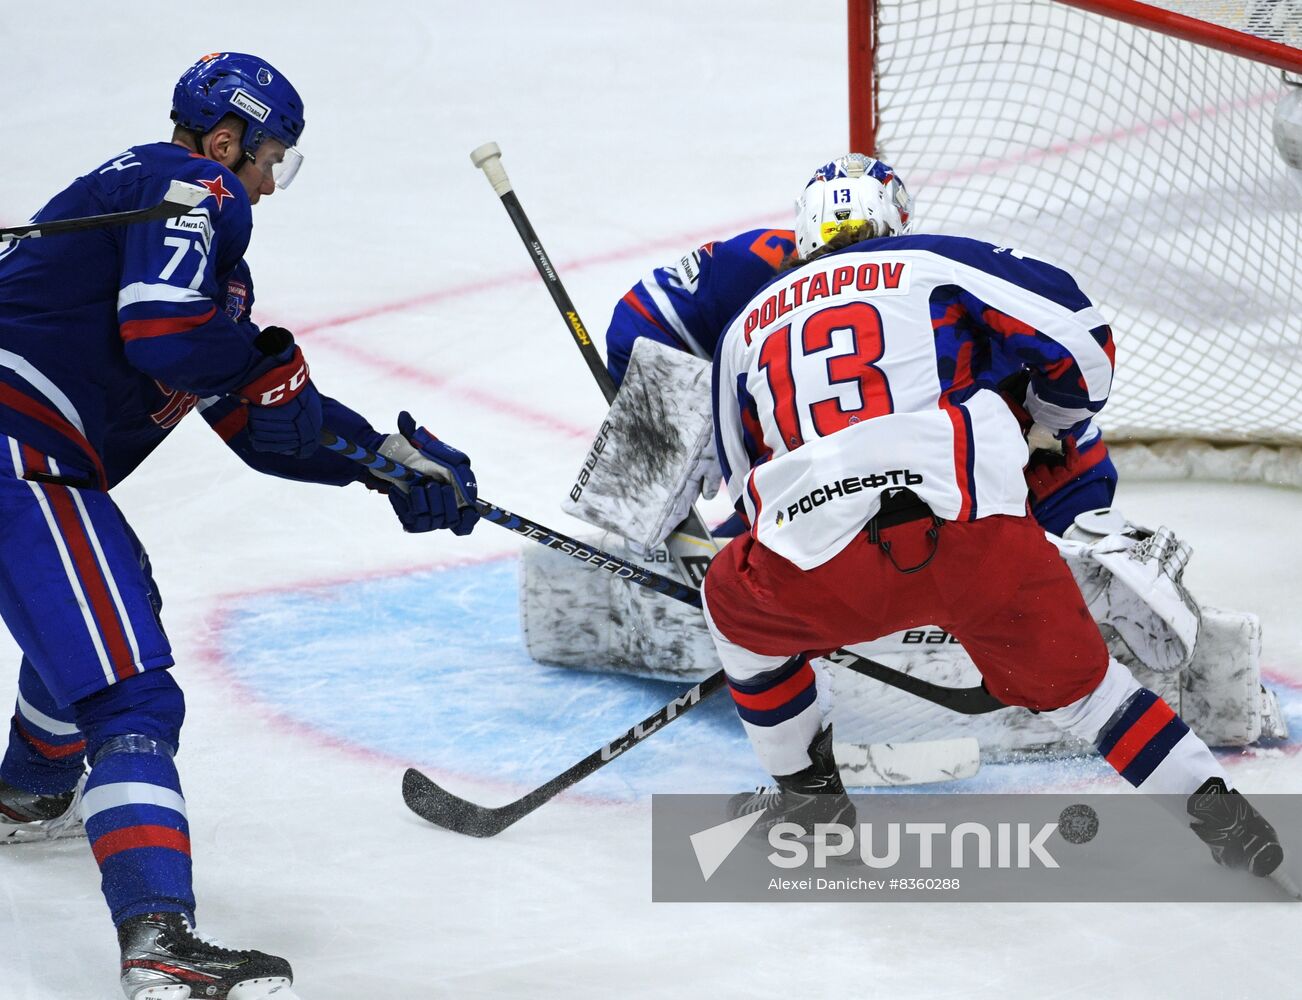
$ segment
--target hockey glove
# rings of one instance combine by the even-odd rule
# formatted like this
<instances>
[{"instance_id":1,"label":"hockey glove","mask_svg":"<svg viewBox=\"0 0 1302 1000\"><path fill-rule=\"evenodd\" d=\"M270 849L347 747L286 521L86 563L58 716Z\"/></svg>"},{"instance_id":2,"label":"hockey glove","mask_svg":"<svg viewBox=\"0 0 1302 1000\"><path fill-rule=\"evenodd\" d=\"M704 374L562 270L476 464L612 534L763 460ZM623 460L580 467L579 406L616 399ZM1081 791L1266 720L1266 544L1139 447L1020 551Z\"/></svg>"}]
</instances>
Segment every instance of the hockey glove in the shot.
<instances>
[{"instance_id":1,"label":"hockey glove","mask_svg":"<svg viewBox=\"0 0 1302 1000\"><path fill-rule=\"evenodd\" d=\"M1031 453L1042 452L1059 455L1064 454L1064 442L1054 431L1038 423L1032 423L1026 434L1028 449Z\"/></svg>"},{"instance_id":2,"label":"hockey glove","mask_svg":"<svg viewBox=\"0 0 1302 1000\"><path fill-rule=\"evenodd\" d=\"M388 494L392 506L406 531L416 533L448 528L457 536L469 534L480 517L475 507L477 488L470 461L464 453L442 442L423 428L418 428L409 412L403 411L398 416L398 433L389 435L378 449L379 453L424 476L416 484L395 486Z\"/></svg>"},{"instance_id":3,"label":"hockey glove","mask_svg":"<svg viewBox=\"0 0 1302 1000\"><path fill-rule=\"evenodd\" d=\"M322 427L322 407L320 395L310 380L308 366L300 350L293 342L292 334L280 327L267 327L254 342L276 364L239 391L237 395L248 404L247 430L250 445L254 450L304 458L316 451Z\"/></svg>"}]
</instances>

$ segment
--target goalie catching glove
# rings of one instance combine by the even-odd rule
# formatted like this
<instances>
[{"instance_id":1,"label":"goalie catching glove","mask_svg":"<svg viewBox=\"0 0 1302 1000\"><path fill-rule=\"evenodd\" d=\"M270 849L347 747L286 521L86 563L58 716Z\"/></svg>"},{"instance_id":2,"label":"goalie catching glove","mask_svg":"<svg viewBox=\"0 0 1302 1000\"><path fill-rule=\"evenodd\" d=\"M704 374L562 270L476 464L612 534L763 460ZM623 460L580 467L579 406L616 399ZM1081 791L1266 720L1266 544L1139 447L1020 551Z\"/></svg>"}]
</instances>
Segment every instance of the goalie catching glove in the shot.
<instances>
[{"instance_id":1,"label":"goalie catching glove","mask_svg":"<svg viewBox=\"0 0 1302 1000\"><path fill-rule=\"evenodd\" d=\"M1155 532L1129 523L1118 511L1107 508L1079 514L1063 539L1047 536L1056 544L1075 577L1092 616L1103 628L1111 653L1124 663L1137 664L1161 673L1183 668L1191 660L1200 625L1200 608L1183 584L1183 573L1191 555L1191 548L1163 526Z\"/></svg>"},{"instance_id":2,"label":"goalie catching glove","mask_svg":"<svg viewBox=\"0 0 1302 1000\"><path fill-rule=\"evenodd\" d=\"M386 494L405 531L416 533L448 528L457 536L470 534L479 517L476 507L477 487L468 456L440 440L423 428L418 428L409 412L403 411L398 416L398 433L388 435L377 450L382 455L421 475L422 479L413 484L402 483L379 473L374 474L390 484Z\"/></svg>"}]
</instances>

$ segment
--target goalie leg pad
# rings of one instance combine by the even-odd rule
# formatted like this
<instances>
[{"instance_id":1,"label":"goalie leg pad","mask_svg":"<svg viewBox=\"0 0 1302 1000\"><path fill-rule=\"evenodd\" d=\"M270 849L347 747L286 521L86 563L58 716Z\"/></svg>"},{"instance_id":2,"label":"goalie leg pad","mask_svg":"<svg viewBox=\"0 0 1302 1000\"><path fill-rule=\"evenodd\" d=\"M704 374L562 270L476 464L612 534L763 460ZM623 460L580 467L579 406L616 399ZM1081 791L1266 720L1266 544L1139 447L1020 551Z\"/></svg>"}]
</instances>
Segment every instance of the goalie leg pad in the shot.
<instances>
[{"instance_id":1,"label":"goalie leg pad","mask_svg":"<svg viewBox=\"0 0 1302 1000\"><path fill-rule=\"evenodd\" d=\"M1181 712L1189 723L1211 746L1237 746L1249 744L1263 737L1274 738L1287 736L1287 728L1274 705L1273 696L1262 688L1260 674L1262 632L1259 618L1251 614L1204 607L1199 640L1191 662L1181 673Z\"/></svg>"},{"instance_id":2,"label":"goalie leg pad","mask_svg":"<svg viewBox=\"0 0 1302 1000\"><path fill-rule=\"evenodd\" d=\"M700 611L577 562L544 546L528 546L524 551L520 569L520 613L526 648L532 658L545 664L597 670L606 670L658 679L694 682L719 670L719 662ZM594 545L667 576L676 576L667 551L658 548L641 557L627 549L622 540L608 534L595 540Z\"/></svg>"},{"instance_id":3,"label":"goalie leg pad","mask_svg":"<svg viewBox=\"0 0 1302 1000\"><path fill-rule=\"evenodd\" d=\"M620 534L641 551L649 551L660 544L683 519L698 495L712 496L719 486L718 461L714 454L711 373L708 362L654 341L641 339L636 343L627 374L562 509L589 523Z\"/></svg>"}]
</instances>

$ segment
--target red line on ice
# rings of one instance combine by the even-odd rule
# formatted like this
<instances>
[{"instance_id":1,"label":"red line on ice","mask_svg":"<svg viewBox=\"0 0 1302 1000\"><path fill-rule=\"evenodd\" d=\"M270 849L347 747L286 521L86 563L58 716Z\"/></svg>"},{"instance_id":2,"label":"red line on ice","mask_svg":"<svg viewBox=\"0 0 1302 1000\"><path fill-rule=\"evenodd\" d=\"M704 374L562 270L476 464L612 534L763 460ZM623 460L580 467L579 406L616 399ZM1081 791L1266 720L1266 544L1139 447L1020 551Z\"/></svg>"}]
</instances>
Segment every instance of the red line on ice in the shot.
<instances>
[{"instance_id":1,"label":"red line on ice","mask_svg":"<svg viewBox=\"0 0 1302 1000\"><path fill-rule=\"evenodd\" d=\"M573 424L546 411L484 389L466 385L396 360L380 357L349 340L330 335L330 331L373 318L473 296L537 280L534 271L522 269L493 277L464 283L298 325L297 332L349 357L355 363L484 407L548 429L564 437L589 439L593 429ZM966 177L1001 173L1056 157L1064 157L1110 143L1126 141L1152 132L1165 130L1228 111L1237 111L1264 103L1274 95L1264 93L1249 99L1206 106L1182 113L1057 143L1043 150L1029 150L1019 155L982 161L959 170L920 174L912 183L916 190ZM566 274L644 256L653 250L680 250L718 236L719 232L739 232L773 223L771 215L734 221L703 230L682 233L562 262L557 269Z\"/></svg>"}]
</instances>

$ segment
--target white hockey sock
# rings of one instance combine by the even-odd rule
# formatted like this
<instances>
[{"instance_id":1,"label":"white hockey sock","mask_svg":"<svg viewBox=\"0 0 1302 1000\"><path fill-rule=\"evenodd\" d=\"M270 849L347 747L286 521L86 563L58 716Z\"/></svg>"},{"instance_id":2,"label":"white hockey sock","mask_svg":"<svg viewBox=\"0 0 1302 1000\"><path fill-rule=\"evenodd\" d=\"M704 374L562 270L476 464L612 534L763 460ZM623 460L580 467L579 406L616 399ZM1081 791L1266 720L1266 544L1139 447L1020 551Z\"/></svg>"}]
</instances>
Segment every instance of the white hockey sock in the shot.
<instances>
[{"instance_id":1,"label":"white hockey sock","mask_svg":"<svg viewBox=\"0 0 1302 1000\"><path fill-rule=\"evenodd\" d=\"M785 657L756 653L728 640L714 625L706 608L706 620L727 676L730 690L740 719L760 762L770 774L777 776L793 774L812 765L808 749L825 722L817 699L816 678L805 656Z\"/></svg>"},{"instance_id":2,"label":"white hockey sock","mask_svg":"<svg viewBox=\"0 0 1302 1000\"><path fill-rule=\"evenodd\" d=\"M1162 699L1138 683L1126 667L1111 659L1104 679L1094 691L1068 706L1043 714L1045 718L1074 735L1089 740L1118 773L1138 789L1148 793L1190 795L1210 777L1221 777L1229 788L1233 783L1204 743Z\"/></svg>"}]
</instances>

